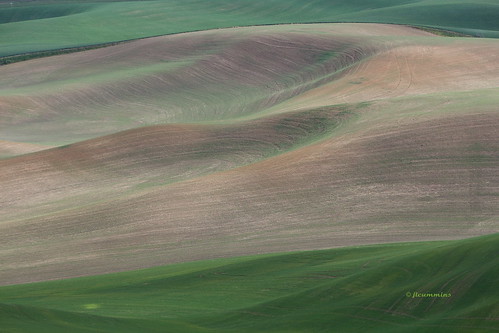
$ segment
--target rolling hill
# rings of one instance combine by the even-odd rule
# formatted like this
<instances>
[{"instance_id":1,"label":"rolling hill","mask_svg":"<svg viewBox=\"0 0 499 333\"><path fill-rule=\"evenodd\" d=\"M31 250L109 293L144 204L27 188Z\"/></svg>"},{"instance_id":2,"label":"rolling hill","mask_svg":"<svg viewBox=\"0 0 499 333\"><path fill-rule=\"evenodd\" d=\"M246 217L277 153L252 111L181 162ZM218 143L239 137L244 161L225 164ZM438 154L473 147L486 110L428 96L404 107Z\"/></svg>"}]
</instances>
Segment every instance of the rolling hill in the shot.
<instances>
[{"instance_id":1,"label":"rolling hill","mask_svg":"<svg viewBox=\"0 0 499 333\"><path fill-rule=\"evenodd\" d=\"M382 26L366 26L351 37L343 35L350 27L325 27L321 25L292 27L256 27L152 38L106 48L13 64L0 68L0 103L2 139L12 141L65 144L141 126L170 123L218 121L252 115L340 75L346 68L378 51L368 39L374 38L377 30L381 33L395 34ZM414 35L429 35L423 32L410 31ZM394 28L405 32L408 28Z\"/></svg>"},{"instance_id":2,"label":"rolling hill","mask_svg":"<svg viewBox=\"0 0 499 333\"><path fill-rule=\"evenodd\" d=\"M493 0L382 0L368 1L316 0L304 2L299 0L273 0L269 1L227 0L202 1L198 0L181 1L176 0L136 1L56 1L52 0L20 1L0 1L0 23L3 31L0 37L0 57L23 53L89 45L175 33L241 26L294 23L355 22L388 23L416 25L434 27L485 37L499 37L499 4Z\"/></svg>"},{"instance_id":3,"label":"rolling hill","mask_svg":"<svg viewBox=\"0 0 499 333\"><path fill-rule=\"evenodd\" d=\"M498 276L499 204L499 3L495 0L311 0L211 0L82 1L77 0L0 0L0 332L303 332L490 332L499 330Z\"/></svg>"},{"instance_id":4,"label":"rolling hill","mask_svg":"<svg viewBox=\"0 0 499 333\"><path fill-rule=\"evenodd\" d=\"M462 238L498 232L499 149L496 132L498 124L499 45L495 39L446 38L406 27L373 24L324 24L239 28L161 37L76 53L12 64L1 68L2 138L6 143L58 145L54 148L0 160L2 259L0 283L17 283L135 269L190 260L279 251L304 250L362 244Z\"/></svg>"},{"instance_id":5,"label":"rolling hill","mask_svg":"<svg viewBox=\"0 0 499 333\"><path fill-rule=\"evenodd\" d=\"M352 332L364 331L411 332L496 332L499 313L497 281L499 263L497 255L499 240L497 234L459 241L404 243L355 247L330 250L298 252L193 262L122 273L23 285L0 287L0 318L4 332L133 332L141 331L156 332L172 331L183 332L325 332L331 331ZM425 294L440 295L436 297L420 297Z\"/></svg>"}]
</instances>

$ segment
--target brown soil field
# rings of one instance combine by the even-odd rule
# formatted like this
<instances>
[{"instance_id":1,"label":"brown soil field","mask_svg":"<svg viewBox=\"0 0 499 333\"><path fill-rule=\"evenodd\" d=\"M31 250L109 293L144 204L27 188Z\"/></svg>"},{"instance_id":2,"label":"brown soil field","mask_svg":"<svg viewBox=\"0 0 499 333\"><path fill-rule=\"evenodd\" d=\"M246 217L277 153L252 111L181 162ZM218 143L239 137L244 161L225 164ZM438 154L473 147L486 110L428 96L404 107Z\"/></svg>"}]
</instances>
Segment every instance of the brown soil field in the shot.
<instances>
[{"instance_id":1,"label":"brown soil field","mask_svg":"<svg viewBox=\"0 0 499 333\"><path fill-rule=\"evenodd\" d=\"M310 90L286 101L286 104L277 106L286 110L344 103L352 103L412 95L433 94L439 92L456 92L495 87L499 87L499 44L488 40L452 39L438 42L427 40L419 45L399 46L363 61L349 70L348 74L338 79Z\"/></svg>"},{"instance_id":2,"label":"brown soil field","mask_svg":"<svg viewBox=\"0 0 499 333\"><path fill-rule=\"evenodd\" d=\"M70 132L78 127L77 137L96 137L88 140L0 160L0 284L29 282L127 270L183 261L268 252L300 250L390 242L465 238L499 231L499 142L497 132L499 124L499 43L495 40L438 37L407 27L367 24L331 24L244 28L153 38L107 48L4 66L0 71L13 77L16 72L26 74L16 82L17 93L0 90L2 124L12 129L4 136L34 140L55 129L63 129L68 114L78 120L60 137L70 142ZM60 88L60 82L72 81L116 65L124 74L142 64L141 57L155 65L160 57L185 58L187 54L195 60L185 66L143 79L141 75L118 74L119 80L99 82L109 88L103 92L96 88L94 78L78 87ZM177 103L178 124L171 118L145 119L143 123L103 121L95 110L105 112L117 104L128 111L108 117L125 117L135 106L137 119L168 102ZM169 95L182 89L195 91L206 100L206 108L234 109L225 113L212 113L205 123L200 118L184 119L198 107ZM143 102L133 102L147 90L146 97L160 101L149 109ZM35 79L49 93L35 97L31 86ZM19 153L35 151L36 147L25 146ZM97 96L91 103L77 96ZM89 122L98 123L96 130L86 128ZM239 98L249 92L259 98ZM79 109L89 117L77 118ZM56 78L50 84L42 82L49 77ZM228 103L221 97L236 96ZM235 108L239 99L243 110Z\"/></svg>"},{"instance_id":3,"label":"brown soil field","mask_svg":"<svg viewBox=\"0 0 499 333\"><path fill-rule=\"evenodd\" d=\"M30 153L47 149L51 148L50 146L46 146L42 145L26 143L20 142L22 143L8 141L0 140L0 159Z\"/></svg>"}]
</instances>

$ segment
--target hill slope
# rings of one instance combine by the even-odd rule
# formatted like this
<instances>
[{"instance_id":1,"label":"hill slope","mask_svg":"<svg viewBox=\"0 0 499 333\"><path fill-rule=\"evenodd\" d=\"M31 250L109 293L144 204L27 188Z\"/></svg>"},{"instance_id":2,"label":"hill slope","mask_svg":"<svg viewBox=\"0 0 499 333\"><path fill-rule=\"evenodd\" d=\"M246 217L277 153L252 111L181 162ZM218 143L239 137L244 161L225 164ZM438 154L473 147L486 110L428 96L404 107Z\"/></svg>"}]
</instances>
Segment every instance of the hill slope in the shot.
<instances>
[{"instance_id":1,"label":"hill slope","mask_svg":"<svg viewBox=\"0 0 499 333\"><path fill-rule=\"evenodd\" d=\"M489 332L497 330L498 308L498 294L496 286L499 263L497 255L499 239L496 235L458 241L394 244L225 259L179 264L132 272L0 288L0 316L4 332L14 332L21 329L25 332L91 332L175 331L180 332L318 332L336 330L344 332L380 332L425 332L429 330L441 332ZM446 297L419 297L418 294L438 294Z\"/></svg>"},{"instance_id":2,"label":"hill slope","mask_svg":"<svg viewBox=\"0 0 499 333\"><path fill-rule=\"evenodd\" d=\"M151 39L102 49L9 65L0 69L2 79L24 72L11 87L3 89L3 139L31 138L34 143L66 142L133 127L134 121L143 116L145 125L161 123L156 112L194 123L145 126L48 150L0 160L0 235L0 283L7 284L126 270L196 259L277 251L325 248L371 243L461 238L498 232L499 150L497 138L498 112L499 45L496 40L449 39L408 28L383 25L339 24L242 28ZM162 67L161 56L172 58L183 56L196 59L177 68ZM145 92L149 103L159 100L155 105L138 103L136 97ZM172 93L188 93L194 98L172 98ZM198 47L207 34L212 47ZM269 56L261 58L255 48L258 44ZM164 54L165 45L180 46Z\"/></svg>"},{"instance_id":3,"label":"hill slope","mask_svg":"<svg viewBox=\"0 0 499 333\"><path fill-rule=\"evenodd\" d=\"M424 36L429 34L402 27L389 29L381 25L360 26L348 36L349 26L309 25L305 26L254 27L153 38L85 52L34 60L0 67L0 138L11 141L66 144L144 125L222 120L251 115L325 82L331 81L349 67L390 45L381 39L376 47L370 40L379 34L388 38L401 34Z\"/></svg>"},{"instance_id":4,"label":"hill slope","mask_svg":"<svg viewBox=\"0 0 499 333\"><path fill-rule=\"evenodd\" d=\"M366 22L423 25L464 32L485 37L499 37L499 4L492 0L471 1L467 0L376 0L369 1L317 0L304 2L300 0L279 0L265 1L231 0L201 1L158 0L154 1L97 1L90 3L83 1L36 1L31 2L5 1L0 2L0 23L2 27L0 56L123 40L190 31L264 24L301 23L320 22Z\"/></svg>"}]
</instances>

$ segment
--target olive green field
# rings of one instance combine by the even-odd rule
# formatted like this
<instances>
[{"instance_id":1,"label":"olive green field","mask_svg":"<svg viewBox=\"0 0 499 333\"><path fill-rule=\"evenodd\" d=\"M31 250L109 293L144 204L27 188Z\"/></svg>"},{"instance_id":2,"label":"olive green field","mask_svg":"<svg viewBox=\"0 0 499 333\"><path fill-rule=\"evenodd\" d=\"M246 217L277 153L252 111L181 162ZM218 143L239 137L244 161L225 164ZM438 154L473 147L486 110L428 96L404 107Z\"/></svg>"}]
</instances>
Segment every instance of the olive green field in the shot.
<instances>
[{"instance_id":1,"label":"olive green field","mask_svg":"<svg viewBox=\"0 0 499 333\"><path fill-rule=\"evenodd\" d=\"M191 262L130 272L22 285L0 287L0 318L3 332L293 332L357 332L362 329L371 332L491 332L498 330L497 323L499 315L497 281L499 273L498 234L458 241L423 242L365 246L329 250L296 252ZM415 297L415 293L441 295L437 297Z\"/></svg>"}]
</instances>

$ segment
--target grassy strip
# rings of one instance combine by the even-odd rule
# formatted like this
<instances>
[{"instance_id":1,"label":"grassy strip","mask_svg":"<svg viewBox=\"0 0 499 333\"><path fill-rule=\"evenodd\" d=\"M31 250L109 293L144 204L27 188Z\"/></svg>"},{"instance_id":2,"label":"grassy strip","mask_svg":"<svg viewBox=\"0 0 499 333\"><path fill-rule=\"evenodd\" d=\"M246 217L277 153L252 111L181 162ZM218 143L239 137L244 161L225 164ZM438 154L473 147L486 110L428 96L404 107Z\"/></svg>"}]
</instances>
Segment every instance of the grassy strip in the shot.
<instances>
[{"instance_id":1,"label":"grassy strip","mask_svg":"<svg viewBox=\"0 0 499 333\"><path fill-rule=\"evenodd\" d=\"M423 26L410 26L410 27L424 31L440 36L445 37L481 37L477 35L466 34L454 31L429 27Z\"/></svg>"},{"instance_id":2,"label":"grassy strip","mask_svg":"<svg viewBox=\"0 0 499 333\"><path fill-rule=\"evenodd\" d=\"M493 328L499 315L498 292L495 283L499 267L499 234L458 241L404 243L244 257L193 262L122 273L32 284L0 287L0 319L5 332L66 332L70 326L73 332L127 332L131 331L220 332L312 332L329 331L352 332L364 331L421 332L431 331L446 332L485 332Z\"/></svg>"},{"instance_id":3,"label":"grassy strip","mask_svg":"<svg viewBox=\"0 0 499 333\"><path fill-rule=\"evenodd\" d=\"M120 41L116 42L105 43L85 46L68 48L64 48L53 50L42 51L15 55L12 56L0 57L0 65L5 65L34 59L73 53L102 48L116 45L124 43L128 41Z\"/></svg>"}]
</instances>

